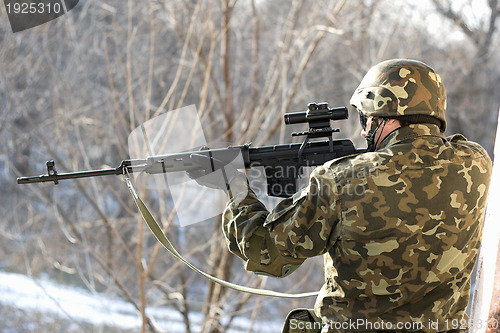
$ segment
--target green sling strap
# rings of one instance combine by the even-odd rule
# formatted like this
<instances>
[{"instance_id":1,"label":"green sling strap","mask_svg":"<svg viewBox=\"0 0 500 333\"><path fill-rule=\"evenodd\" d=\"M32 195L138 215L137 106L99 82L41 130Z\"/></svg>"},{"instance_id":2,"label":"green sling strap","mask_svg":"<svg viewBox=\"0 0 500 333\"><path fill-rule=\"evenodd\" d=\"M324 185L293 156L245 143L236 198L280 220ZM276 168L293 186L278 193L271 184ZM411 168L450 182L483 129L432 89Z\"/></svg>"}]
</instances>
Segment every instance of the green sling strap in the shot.
<instances>
[{"instance_id":1,"label":"green sling strap","mask_svg":"<svg viewBox=\"0 0 500 333\"><path fill-rule=\"evenodd\" d=\"M251 288L231 283L221 279L212 276L197 268L180 255L180 254L173 246L160 227L155 219L152 215L147 207L139 196L132 184L132 183L127 175L125 178L127 185L140 212L148 226L157 239L169 252L180 260L190 268L208 279L225 287L252 294L285 298L302 298L306 297L317 296L319 292L312 292L292 294L278 292L262 289Z\"/></svg>"}]
</instances>

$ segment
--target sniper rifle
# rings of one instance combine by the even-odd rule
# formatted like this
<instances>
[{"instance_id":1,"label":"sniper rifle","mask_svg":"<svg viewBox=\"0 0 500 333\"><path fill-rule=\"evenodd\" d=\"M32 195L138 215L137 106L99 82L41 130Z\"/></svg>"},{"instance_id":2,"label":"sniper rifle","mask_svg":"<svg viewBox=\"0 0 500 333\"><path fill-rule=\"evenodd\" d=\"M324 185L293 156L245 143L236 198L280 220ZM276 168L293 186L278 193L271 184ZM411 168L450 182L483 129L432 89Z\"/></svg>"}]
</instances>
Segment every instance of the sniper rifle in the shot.
<instances>
[{"instance_id":1,"label":"sniper rifle","mask_svg":"<svg viewBox=\"0 0 500 333\"><path fill-rule=\"evenodd\" d=\"M330 160L349 155L362 153L366 149L356 149L352 141L348 139L333 140L332 134L341 130L330 126L330 121L348 119L348 111L346 107L328 108L327 103L309 103L307 111L287 113L283 116L285 124L293 124L308 123L310 128L306 131L292 133L292 136L304 136L302 143L294 143L257 147L253 147L249 144L224 148L150 156L143 159L135 159L123 160L119 166L114 168L63 173L57 173L54 160L46 161L47 173L39 176L21 177L17 179L17 184L26 184L53 181L56 185L60 180L112 175L121 175L134 172L144 172L152 174L193 170L202 167L193 161L191 154L204 154L212 160L216 160L224 165L231 163L235 158L241 154L245 168L264 167L267 183L267 191L269 196L284 197L289 197L297 191L297 180L302 172L302 168L321 165ZM321 138L324 140L310 140Z\"/></svg>"}]
</instances>

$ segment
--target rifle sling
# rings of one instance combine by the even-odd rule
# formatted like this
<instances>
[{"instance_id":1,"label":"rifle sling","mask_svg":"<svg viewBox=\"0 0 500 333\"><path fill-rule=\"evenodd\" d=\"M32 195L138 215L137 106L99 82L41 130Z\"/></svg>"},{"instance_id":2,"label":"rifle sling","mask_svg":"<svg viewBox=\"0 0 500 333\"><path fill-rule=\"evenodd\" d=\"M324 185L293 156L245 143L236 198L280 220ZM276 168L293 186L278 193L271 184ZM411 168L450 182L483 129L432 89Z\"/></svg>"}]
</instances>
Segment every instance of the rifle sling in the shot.
<instances>
[{"instance_id":1,"label":"rifle sling","mask_svg":"<svg viewBox=\"0 0 500 333\"><path fill-rule=\"evenodd\" d=\"M235 284L229 282L215 277L197 268L183 257L181 255L173 246L162 230L155 219L134 188L128 176L125 177L127 185L138 208L142 216L150 229L160 243L173 255L189 267L206 278L224 287L252 294L285 298L302 298L306 297L317 296L319 292L311 292L291 294L278 292L264 289L251 288Z\"/></svg>"}]
</instances>

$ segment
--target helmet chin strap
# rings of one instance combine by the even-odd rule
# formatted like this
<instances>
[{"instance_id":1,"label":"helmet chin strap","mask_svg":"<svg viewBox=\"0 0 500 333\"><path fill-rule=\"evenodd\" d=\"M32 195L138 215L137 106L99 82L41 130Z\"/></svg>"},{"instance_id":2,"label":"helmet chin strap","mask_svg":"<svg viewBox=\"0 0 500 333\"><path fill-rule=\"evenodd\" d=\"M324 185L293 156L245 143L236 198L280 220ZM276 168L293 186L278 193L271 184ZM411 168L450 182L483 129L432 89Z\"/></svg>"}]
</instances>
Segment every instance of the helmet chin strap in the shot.
<instances>
[{"instance_id":1,"label":"helmet chin strap","mask_svg":"<svg viewBox=\"0 0 500 333\"><path fill-rule=\"evenodd\" d=\"M379 122L380 117L373 117L371 122L371 126L369 131L365 137L365 138L367 142L367 152L374 152L380 139L382 135L382 133L386 123L386 119L382 119L382 122ZM378 130L381 125L383 125L379 135L377 139L375 139L376 134Z\"/></svg>"}]
</instances>

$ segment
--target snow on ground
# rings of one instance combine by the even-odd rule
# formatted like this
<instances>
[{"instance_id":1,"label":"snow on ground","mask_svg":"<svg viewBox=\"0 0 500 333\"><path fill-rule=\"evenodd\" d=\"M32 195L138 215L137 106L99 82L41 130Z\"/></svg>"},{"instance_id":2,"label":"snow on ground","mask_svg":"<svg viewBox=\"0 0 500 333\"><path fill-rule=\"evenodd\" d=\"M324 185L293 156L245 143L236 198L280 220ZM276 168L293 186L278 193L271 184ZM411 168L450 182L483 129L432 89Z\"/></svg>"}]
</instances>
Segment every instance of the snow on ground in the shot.
<instances>
[{"instance_id":1,"label":"snow on ground","mask_svg":"<svg viewBox=\"0 0 500 333\"><path fill-rule=\"evenodd\" d=\"M0 272L0 304L28 312L38 312L74 322L81 322L99 326L105 326L128 330L138 329L141 325L140 315L131 304L119 299L113 299L103 295L92 293L79 288L64 286L42 279L34 279L24 275L11 273ZM180 313L170 308L164 307L150 307L150 313L160 328L172 333L186 331ZM281 330L281 323L262 323L257 330L261 332L276 332ZM243 330L234 332L248 331L249 323L246 318L238 318L234 323ZM194 314L191 326L196 330L200 323L201 315Z\"/></svg>"},{"instance_id":2,"label":"snow on ground","mask_svg":"<svg viewBox=\"0 0 500 333\"><path fill-rule=\"evenodd\" d=\"M0 303L27 311L47 312L60 317L76 321L90 322L97 325L107 325L124 329L132 329L141 326L140 316L131 304L118 299L112 299L80 289L59 285L49 281L37 280L20 274L0 273ZM176 322L182 327L180 316L170 309L165 309L162 314L161 320L172 321L169 325L170 329L175 329L171 325ZM178 331L183 330L180 326ZM155 313L160 314L160 310Z\"/></svg>"}]
</instances>

